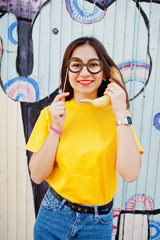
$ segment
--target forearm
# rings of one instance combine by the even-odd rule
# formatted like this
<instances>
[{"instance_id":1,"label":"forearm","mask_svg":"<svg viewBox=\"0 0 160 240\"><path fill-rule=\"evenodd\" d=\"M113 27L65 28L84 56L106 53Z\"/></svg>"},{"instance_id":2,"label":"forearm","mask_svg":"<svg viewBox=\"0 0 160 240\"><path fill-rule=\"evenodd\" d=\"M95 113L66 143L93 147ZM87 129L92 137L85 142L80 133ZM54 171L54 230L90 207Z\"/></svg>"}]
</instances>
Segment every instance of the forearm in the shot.
<instances>
[{"instance_id":1,"label":"forearm","mask_svg":"<svg viewBox=\"0 0 160 240\"><path fill-rule=\"evenodd\" d=\"M117 154L116 167L118 172L122 178L128 182L131 182L136 180L139 174L139 172L141 165L141 158L138 147L135 140L132 130L131 126L123 125L119 125L121 126L117 126L117 138L118 142L117 149Z\"/></svg>"},{"instance_id":2,"label":"forearm","mask_svg":"<svg viewBox=\"0 0 160 240\"><path fill-rule=\"evenodd\" d=\"M58 144L59 142L59 134L56 133L52 131L51 130L45 141L43 145L38 152L33 154L30 160L29 167L31 174L31 178L35 183L40 184L51 172L53 168Z\"/></svg>"}]
</instances>

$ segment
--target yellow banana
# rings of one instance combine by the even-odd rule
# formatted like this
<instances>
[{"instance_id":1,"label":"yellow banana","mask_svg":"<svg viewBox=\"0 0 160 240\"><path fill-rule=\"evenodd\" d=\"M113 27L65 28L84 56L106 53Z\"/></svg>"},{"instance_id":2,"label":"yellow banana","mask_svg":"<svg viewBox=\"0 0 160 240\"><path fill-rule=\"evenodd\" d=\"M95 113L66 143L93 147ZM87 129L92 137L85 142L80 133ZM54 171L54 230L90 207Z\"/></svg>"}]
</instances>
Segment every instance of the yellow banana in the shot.
<instances>
[{"instance_id":1,"label":"yellow banana","mask_svg":"<svg viewBox=\"0 0 160 240\"><path fill-rule=\"evenodd\" d=\"M110 104L110 97L108 95L104 95L104 96L98 98L91 100L93 99L84 99L80 100L81 102L86 103L90 103L95 106L98 107L104 107Z\"/></svg>"},{"instance_id":2,"label":"yellow banana","mask_svg":"<svg viewBox=\"0 0 160 240\"><path fill-rule=\"evenodd\" d=\"M111 78L119 81L122 82L122 79L120 73L117 68L116 69L113 65L110 69L110 76Z\"/></svg>"},{"instance_id":3,"label":"yellow banana","mask_svg":"<svg viewBox=\"0 0 160 240\"><path fill-rule=\"evenodd\" d=\"M104 95L104 96L98 98L91 100L93 99L85 99L79 100L83 103L90 103L95 106L98 107L104 107L110 104L111 102L110 97L108 95ZM115 79L121 82L122 82L122 79L120 74L118 70L118 69L113 66L112 66L110 70L110 77L113 79Z\"/></svg>"}]
</instances>

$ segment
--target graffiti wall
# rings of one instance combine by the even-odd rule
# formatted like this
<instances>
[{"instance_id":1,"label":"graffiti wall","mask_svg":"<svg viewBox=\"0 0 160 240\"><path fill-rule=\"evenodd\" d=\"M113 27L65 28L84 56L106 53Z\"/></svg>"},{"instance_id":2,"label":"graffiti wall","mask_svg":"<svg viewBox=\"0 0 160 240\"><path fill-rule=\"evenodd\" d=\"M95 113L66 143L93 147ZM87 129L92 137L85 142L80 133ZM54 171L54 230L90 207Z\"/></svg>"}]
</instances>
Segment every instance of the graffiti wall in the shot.
<instances>
[{"instance_id":1,"label":"graffiti wall","mask_svg":"<svg viewBox=\"0 0 160 240\"><path fill-rule=\"evenodd\" d=\"M160 67L160 0L107 0L103 1L87 0L23 0L16 1L0 0L0 76L1 90L0 95L1 107L4 120L1 125L3 129L9 126L5 124L13 117L18 118L22 123L21 134L24 138L22 148L25 149L25 143L28 139L41 110L50 104L58 92L60 87L60 71L63 54L66 47L73 39L82 36L93 36L99 39L105 46L109 54L114 60L123 75L130 100L130 111L132 116L134 129L143 147L144 151L142 158L142 166L139 178L136 182L128 184L119 177L119 181L114 203L114 218L113 239L115 238L118 226L118 218L121 210L127 210L134 211L138 210L145 211L149 210L150 215L149 219L150 239L160 240L160 214L150 214L155 210L160 208L160 110ZM43 196L48 187L47 182L37 185L30 180L31 186L35 218L38 212L39 206ZM24 155L20 161L15 161L14 171L16 176L17 167L20 171L27 165L32 154L27 151L27 161ZM0 137L3 144L8 146L12 131L8 131L6 141L2 133ZM8 224L6 220L0 236L5 239ZM3 98L14 106L11 109L10 115L5 107L9 105L4 103ZM12 157L6 158L8 152L3 154L2 161L12 161ZM18 155L20 141L13 145L8 147L15 148ZM17 124L14 131L15 139L20 135ZM5 212L1 209L1 220L6 219ZM15 236L21 230L17 228L15 232ZM11 201L6 194L6 201ZM14 239L28 239L23 237ZM27 169L27 174L29 178L29 172ZM5 178L2 173L1 178ZM8 175L4 175L7 180ZM3 184L8 184L6 180ZM5 165L9 166L10 162Z\"/></svg>"}]
</instances>

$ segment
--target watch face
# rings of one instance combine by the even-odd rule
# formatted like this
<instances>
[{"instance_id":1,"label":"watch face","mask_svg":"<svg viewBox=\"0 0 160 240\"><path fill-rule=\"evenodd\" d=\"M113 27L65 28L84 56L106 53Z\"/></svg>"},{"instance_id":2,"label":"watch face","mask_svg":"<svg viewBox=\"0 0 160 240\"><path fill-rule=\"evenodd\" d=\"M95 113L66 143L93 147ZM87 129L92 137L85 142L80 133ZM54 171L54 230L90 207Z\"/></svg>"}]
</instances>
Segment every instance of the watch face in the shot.
<instances>
[{"instance_id":1,"label":"watch face","mask_svg":"<svg viewBox=\"0 0 160 240\"><path fill-rule=\"evenodd\" d=\"M130 126L132 123L131 117L127 117L128 123Z\"/></svg>"}]
</instances>

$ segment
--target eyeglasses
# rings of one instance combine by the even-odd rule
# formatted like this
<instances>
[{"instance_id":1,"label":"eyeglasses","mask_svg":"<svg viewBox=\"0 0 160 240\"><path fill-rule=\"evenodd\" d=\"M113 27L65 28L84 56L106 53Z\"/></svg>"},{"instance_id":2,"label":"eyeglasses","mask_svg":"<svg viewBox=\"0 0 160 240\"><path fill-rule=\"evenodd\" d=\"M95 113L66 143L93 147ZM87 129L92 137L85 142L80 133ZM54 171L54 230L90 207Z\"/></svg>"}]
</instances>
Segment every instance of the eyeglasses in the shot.
<instances>
[{"instance_id":1,"label":"eyeglasses","mask_svg":"<svg viewBox=\"0 0 160 240\"><path fill-rule=\"evenodd\" d=\"M84 68L82 67L86 66L89 73L90 72L92 74L96 74L100 72L102 70L103 66L102 62L99 59L95 58L89 59L89 60L86 65L85 63L84 65L83 61L80 58L74 57L70 59L69 60L67 66L69 70L70 71L74 73L78 73L79 72Z\"/></svg>"}]
</instances>

